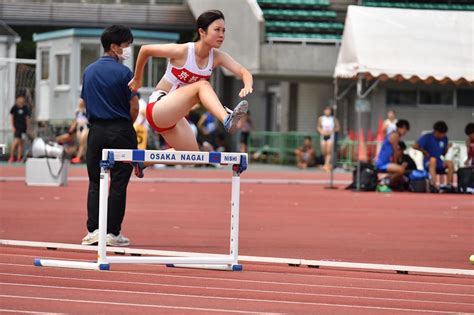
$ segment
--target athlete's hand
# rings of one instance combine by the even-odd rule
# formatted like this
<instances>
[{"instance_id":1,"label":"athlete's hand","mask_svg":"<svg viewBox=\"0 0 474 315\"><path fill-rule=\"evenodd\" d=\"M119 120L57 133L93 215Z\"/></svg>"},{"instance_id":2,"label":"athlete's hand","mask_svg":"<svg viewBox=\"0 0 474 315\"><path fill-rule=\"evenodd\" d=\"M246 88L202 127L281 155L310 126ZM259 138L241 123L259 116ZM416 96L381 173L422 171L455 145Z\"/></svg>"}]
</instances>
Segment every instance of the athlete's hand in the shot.
<instances>
[{"instance_id":1,"label":"athlete's hand","mask_svg":"<svg viewBox=\"0 0 474 315\"><path fill-rule=\"evenodd\" d=\"M239 95L242 99L243 98L249 94L253 92L253 88L251 87L244 87L244 89L243 87L239 93Z\"/></svg>"},{"instance_id":2,"label":"athlete's hand","mask_svg":"<svg viewBox=\"0 0 474 315\"><path fill-rule=\"evenodd\" d=\"M133 92L137 92L138 90L142 85L142 81L138 79L135 77L133 77L131 81L128 84L129 89Z\"/></svg>"}]
</instances>

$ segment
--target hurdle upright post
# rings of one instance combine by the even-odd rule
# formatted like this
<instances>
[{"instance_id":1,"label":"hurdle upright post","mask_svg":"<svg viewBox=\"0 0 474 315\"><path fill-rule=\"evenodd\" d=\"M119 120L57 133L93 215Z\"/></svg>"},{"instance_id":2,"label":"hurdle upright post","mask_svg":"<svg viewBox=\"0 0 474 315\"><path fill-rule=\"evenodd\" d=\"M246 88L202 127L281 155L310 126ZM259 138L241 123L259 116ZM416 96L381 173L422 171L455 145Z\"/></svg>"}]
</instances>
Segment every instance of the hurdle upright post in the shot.
<instances>
[{"instance_id":1,"label":"hurdle upright post","mask_svg":"<svg viewBox=\"0 0 474 315\"><path fill-rule=\"evenodd\" d=\"M99 225L98 252L98 262L99 269L104 270L109 270L109 265L107 259L106 241L107 231L108 209L109 184L110 170L114 165L114 157L113 152L107 150L103 150L102 155L102 161L100 162L100 166L99 197L99 220L98 227Z\"/></svg>"},{"instance_id":2,"label":"hurdle upright post","mask_svg":"<svg viewBox=\"0 0 474 315\"><path fill-rule=\"evenodd\" d=\"M240 173L238 165L233 165L233 171L231 193L231 216L230 239L230 254L233 258L234 264L238 265L238 253L239 231L240 205Z\"/></svg>"}]
</instances>

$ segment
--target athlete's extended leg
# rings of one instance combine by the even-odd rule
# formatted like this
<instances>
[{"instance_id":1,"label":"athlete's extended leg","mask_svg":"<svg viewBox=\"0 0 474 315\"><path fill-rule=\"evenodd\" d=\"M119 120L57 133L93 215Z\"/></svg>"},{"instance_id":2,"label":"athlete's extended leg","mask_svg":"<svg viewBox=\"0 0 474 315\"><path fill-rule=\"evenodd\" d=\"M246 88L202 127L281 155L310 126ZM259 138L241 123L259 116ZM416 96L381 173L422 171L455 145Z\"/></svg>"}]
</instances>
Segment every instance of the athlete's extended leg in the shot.
<instances>
[{"instance_id":1,"label":"athlete's extended leg","mask_svg":"<svg viewBox=\"0 0 474 315\"><path fill-rule=\"evenodd\" d=\"M181 87L160 100L155 105L153 109L153 119L157 126L161 128L167 128L175 124L188 114L188 113L195 104L200 103L215 117L220 121L223 122L227 115L227 114L223 106L220 102L211 85L206 81L200 81L189 85Z\"/></svg>"},{"instance_id":2,"label":"athlete's extended leg","mask_svg":"<svg viewBox=\"0 0 474 315\"><path fill-rule=\"evenodd\" d=\"M206 81L200 81L195 83L182 87L158 101L154 106L152 116L156 125L161 128L167 128L172 126L187 114L195 104L200 103L215 117L222 123L223 123L228 131L234 131L236 125L238 121L247 111L248 103L239 104L231 115L228 114L219 100L211 85Z\"/></svg>"}]
</instances>

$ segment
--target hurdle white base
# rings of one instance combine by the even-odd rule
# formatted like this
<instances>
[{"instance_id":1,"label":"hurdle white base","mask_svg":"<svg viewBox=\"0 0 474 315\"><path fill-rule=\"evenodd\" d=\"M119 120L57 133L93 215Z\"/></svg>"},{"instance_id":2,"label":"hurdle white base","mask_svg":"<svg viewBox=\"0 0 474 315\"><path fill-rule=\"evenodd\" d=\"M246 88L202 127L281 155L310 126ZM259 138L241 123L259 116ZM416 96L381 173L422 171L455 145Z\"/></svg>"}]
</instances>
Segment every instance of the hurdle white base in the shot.
<instances>
[{"instance_id":1,"label":"hurdle white base","mask_svg":"<svg viewBox=\"0 0 474 315\"><path fill-rule=\"evenodd\" d=\"M234 260L230 256L218 257L153 257L129 257L107 256L107 262L113 264L119 263L130 264L162 264L166 265L183 264L213 265L220 265L233 264Z\"/></svg>"},{"instance_id":2,"label":"hurdle white base","mask_svg":"<svg viewBox=\"0 0 474 315\"><path fill-rule=\"evenodd\" d=\"M64 260L36 259L34 261L34 265L40 267L51 267L68 268L92 270L110 270L110 263L116 264L118 263L129 264L156 264L165 265L168 267L187 268L202 269L225 270L230 271L242 271L242 265L236 263L231 256L217 257L153 257L127 257L107 256L107 263L74 261Z\"/></svg>"},{"instance_id":3,"label":"hurdle white base","mask_svg":"<svg viewBox=\"0 0 474 315\"><path fill-rule=\"evenodd\" d=\"M96 262L82 262L78 261L58 260L38 259L34 259L34 266L48 267L71 268L77 269L96 270L110 270L110 264L103 264Z\"/></svg>"},{"instance_id":4,"label":"hurdle white base","mask_svg":"<svg viewBox=\"0 0 474 315\"><path fill-rule=\"evenodd\" d=\"M188 264L168 264L165 266L175 268L201 269L209 269L227 271L242 271L244 267L240 264L217 265L211 265L201 264L203 265L195 264L192 265Z\"/></svg>"}]
</instances>

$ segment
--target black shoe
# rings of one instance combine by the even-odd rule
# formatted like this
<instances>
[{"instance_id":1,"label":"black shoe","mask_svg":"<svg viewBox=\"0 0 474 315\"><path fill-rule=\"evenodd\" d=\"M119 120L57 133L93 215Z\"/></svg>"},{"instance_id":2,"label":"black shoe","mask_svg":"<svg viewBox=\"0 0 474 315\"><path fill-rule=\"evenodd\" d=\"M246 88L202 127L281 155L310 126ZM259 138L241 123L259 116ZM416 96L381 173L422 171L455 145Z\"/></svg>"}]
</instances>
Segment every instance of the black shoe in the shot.
<instances>
[{"instance_id":1,"label":"black shoe","mask_svg":"<svg viewBox=\"0 0 474 315\"><path fill-rule=\"evenodd\" d=\"M431 184L430 185L429 187L430 193L439 193L439 189L435 186Z\"/></svg>"}]
</instances>

